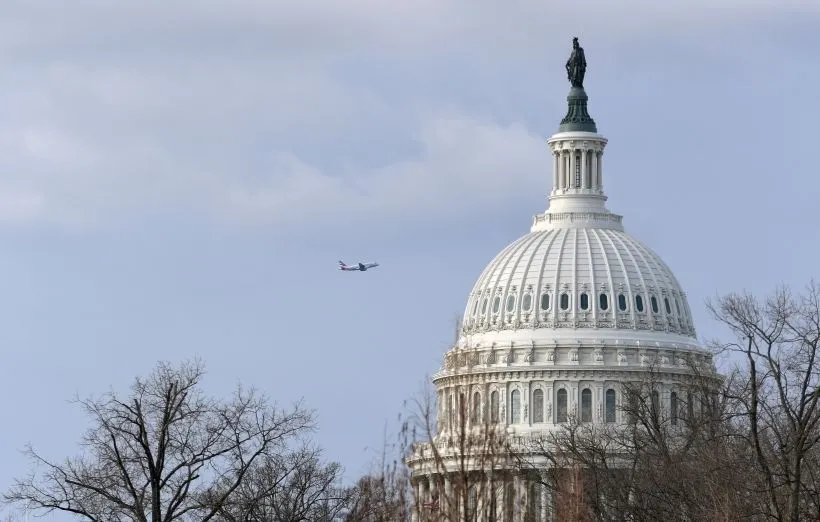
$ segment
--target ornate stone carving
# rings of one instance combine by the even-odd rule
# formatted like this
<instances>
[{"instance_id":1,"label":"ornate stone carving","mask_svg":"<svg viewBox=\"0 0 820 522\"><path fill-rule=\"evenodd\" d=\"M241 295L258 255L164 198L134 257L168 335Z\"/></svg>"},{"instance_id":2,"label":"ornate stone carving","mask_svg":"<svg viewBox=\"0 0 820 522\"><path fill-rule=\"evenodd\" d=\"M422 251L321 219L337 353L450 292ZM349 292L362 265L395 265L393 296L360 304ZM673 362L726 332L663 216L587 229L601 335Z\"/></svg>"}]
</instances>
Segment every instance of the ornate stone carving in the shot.
<instances>
[{"instance_id":1,"label":"ornate stone carving","mask_svg":"<svg viewBox=\"0 0 820 522\"><path fill-rule=\"evenodd\" d=\"M530 349L525 358L525 361L531 364L535 362L535 347L534 342Z\"/></svg>"},{"instance_id":2,"label":"ornate stone carving","mask_svg":"<svg viewBox=\"0 0 820 522\"><path fill-rule=\"evenodd\" d=\"M598 348L597 347L594 351L594 361L597 363L601 363L601 365L604 361L603 353L602 349Z\"/></svg>"},{"instance_id":3,"label":"ornate stone carving","mask_svg":"<svg viewBox=\"0 0 820 522\"><path fill-rule=\"evenodd\" d=\"M511 346L505 355L504 360L505 363L509 365L515 362L515 355L514 348Z\"/></svg>"},{"instance_id":4,"label":"ornate stone carving","mask_svg":"<svg viewBox=\"0 0 820 522\"><path fill-rule=\"evenodd\" d=\"M617 353L617 358L619 366L620 365L626 365L627 363L627 358L626 354L623 350L619 350Z\"/></svg>"}]
</instances>

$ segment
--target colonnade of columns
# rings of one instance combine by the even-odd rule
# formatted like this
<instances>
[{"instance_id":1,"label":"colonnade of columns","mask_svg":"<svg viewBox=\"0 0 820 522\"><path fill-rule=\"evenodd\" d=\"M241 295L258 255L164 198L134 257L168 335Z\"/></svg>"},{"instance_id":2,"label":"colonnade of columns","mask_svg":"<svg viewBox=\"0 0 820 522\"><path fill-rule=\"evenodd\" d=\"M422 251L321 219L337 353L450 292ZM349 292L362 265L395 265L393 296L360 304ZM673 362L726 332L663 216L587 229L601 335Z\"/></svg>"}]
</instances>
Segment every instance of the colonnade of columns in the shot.
<instances>
[{"instance_id":1,"label":"colonnade of columns","mask_svg":"<svg viewBox=\"0 0 820 522\"><path fill-rule=\"evenodd\" d=\"M469 520L477 522L551 522L554 518L555 507L552 493L540 482L527 479L519 474L507 475L500 478L476 474L466 480L467 495L456 486L457 478L454 474L441 473L420 477L413 481L414 505L412 516L412 522L428 522L440 520L464 520L465 510L469 513Z\"/></svg>"},{"instance_id":2,"label":"colonnade of columns","mask_svg":"<svg viewBox=\"0 0 820 522\"><path fill-rule=\"evenodd\" d=\"M562 149L553 151L553 176L553 191L564 191L570 189L584 189L599 192L603 190L602 177L602 150L587 148L579 149Z\"/></svg>"}]
</instances>

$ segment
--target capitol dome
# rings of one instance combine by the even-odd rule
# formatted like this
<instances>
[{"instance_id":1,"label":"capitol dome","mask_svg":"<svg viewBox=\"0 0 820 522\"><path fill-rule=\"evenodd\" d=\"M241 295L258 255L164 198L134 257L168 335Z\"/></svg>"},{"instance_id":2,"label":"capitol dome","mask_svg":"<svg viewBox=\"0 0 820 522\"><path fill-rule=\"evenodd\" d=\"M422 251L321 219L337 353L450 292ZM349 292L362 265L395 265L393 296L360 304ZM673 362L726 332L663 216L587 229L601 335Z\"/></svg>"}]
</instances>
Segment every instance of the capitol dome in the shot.
<instances>
[{"instance_id":1,"label":"capitol dome","mask_svg":"<svg viewBox=\"0 0 820 522\"><path fill-rule=\"evenodd\" d=\"M478 279L470 295L464 315L462 332L474 342L497 342L571 337L589 339L643 336L656 341L695 344L695 332L685 294L668 266L650 249L621 230L609 228L554 227L549 229L535 230L510 244L490 262Z\"/></svg>"},{"instance_id":2,"label":"capitol dome","mask_svg":"<svg viewBox=\"0 0 820 522\"><path fill-rule=\"evenodd\" d=\"M529 232L506 246L482 271L469 294L456 343L445 353L442 367L433 376L437 399L435 434L427 443L417 445L407 460L417 503L413 520L420 520L463 479L465 467L487 486L478 502L486 511L477 520L554 520L555 496L508 461L482 466L483 447L468 445L489 433L504 433L519 456L527 453L519 441L543 439L577 424L603 430L628 425L631 418L624 407L637 383L647 384L656 421L675 429L684 408L693 416L704 403L690 385L699 377L717 378L711 355L698 343L687 296L669 267L648 247L625 232L622 216L609 211L604 190L603 154L607 144L587 110L587 95L582 85L587 62L576 38L567 70L572 84L567 100L569 108L556 133L546 141L552 160L552 185L547 210L534 216ZM548 468L556 462L538 453L527 465ZM463 510L457 499L450 507Z\"/></svg>"}]
</instances>

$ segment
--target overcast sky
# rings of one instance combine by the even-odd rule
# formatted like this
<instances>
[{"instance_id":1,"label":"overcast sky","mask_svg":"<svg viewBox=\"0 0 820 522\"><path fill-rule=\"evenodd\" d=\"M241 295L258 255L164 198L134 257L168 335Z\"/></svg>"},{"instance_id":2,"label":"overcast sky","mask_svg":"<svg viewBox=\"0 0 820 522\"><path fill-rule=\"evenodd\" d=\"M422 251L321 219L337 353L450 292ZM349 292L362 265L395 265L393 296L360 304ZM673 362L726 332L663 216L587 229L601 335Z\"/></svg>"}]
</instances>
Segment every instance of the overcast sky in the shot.
<instances>
[{"instance_id":1,"label":"overcast sky","mask_svg":"<svg viewBox=\"0 0 820 522\"><path fill-rule=\"evenodd\" d=\"M609 209L623 215L627 230L662 255L688 293L701 338L722 334L705 312L704 298L744 288L762 294L785 282L799 287L820 274L817 207L820 184L817 122L820 112L820 3L816 0L620 0L415 0L409 3L378 0L116 0L4 0L0 14L0 345L4 355L0 368L0 489L29 468L19 452L27 441L53 459L74 454L86 420L68 398L127 387L134 376L148 373L157 361L202 357L210 370L204 385L213 394L225 394L238 382L257 386L283 404L302 398L316 411L327 457L342 462L351 478L365 472L408 397L437 369L472 285L485 265L508 243L528 232L532 215L545 209L552 163L545 144L564 114L568 84L563 68L575 35L586 50L589 110L609 142L603 163ZM336 261L379 261L383 266L365 274L336 271Z\"/></svg>"}]
</instances>

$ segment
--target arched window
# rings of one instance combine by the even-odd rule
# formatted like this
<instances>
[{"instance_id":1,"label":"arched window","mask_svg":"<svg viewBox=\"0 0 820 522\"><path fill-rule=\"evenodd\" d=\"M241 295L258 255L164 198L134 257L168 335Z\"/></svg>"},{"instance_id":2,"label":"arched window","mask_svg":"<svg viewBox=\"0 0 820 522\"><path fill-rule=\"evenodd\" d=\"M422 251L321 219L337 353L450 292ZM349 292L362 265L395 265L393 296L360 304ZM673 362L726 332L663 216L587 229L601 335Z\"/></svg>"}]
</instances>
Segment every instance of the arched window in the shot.
<instances>
[{"instance_id":1,"label":"arched window","mask_svg":"<svg viewBox=\"0 0 820 522\"><path fill-rule=\"evenodd\" d=\"M539 389L535 389L533 392L532 403L532 409L533 423L540 423L544 422L544 394L543 390Z\"/></svg>"},{"instance_id":2,"label":"arched window","mask_svg":"<svg viewBox=\"0 0 820 522\"><path fill-rule=\"evenodd\" d=\"M616 393L614 389L609 389L606 391L605 402L605 422L610 423L614 423L616 420Z\"/></svg>"},{"instance_id":3,"label":"arched window","mask_svg":"<svg viewBox=\"0 0 820 522\"><path fill-rule=\"evenodd\" d=\"M530 311L532 302L532 295L530 294L525 294L522 300L522 310L526 312Z\"/></svg>"},{"instance_id":4,"label":"arched window","mask_svg":"<svg viewBox=\"0 0 820 522\"><path fill-rule=\"evenodd\" d=\"M494 390L491 394L490 399L491 423L495 424L499 422L500 415L499 392Z\"/></svg>"},{"instance_id":5,"label":"arched window","mask_svg":"<svg viewBox=\"0 0 820 522\"><path fill-rule=\"evenodd\" d=\"M550 307L550 294L544 293L541 297L540 304L541 310L548 310Z\"/></svg>"},{"instance_id":6,"label":"arched window","mask_svg":"<svg viewBox=\"0 0 820 522\"><path fill-rule=\"evenodd\" d=\"M589 298L588 294L584 293L583 292L580 296L580 308L583 310L587 310L589 307Z\"/></svg>"},{"instance_id":7,"label":"arched window","mask_svg":"<svg viewBox=\"0 0 820 522\"><path fill-rule=\"evenodd\" d=\"M660 406L659 395L658 391L654 390L651 393L651 399L652 415L657 417L660 413Z\"/></svg>"},{"instance_id":8,"label":"arched window","mask_svg":"<svg viewBox=\"0 0 820 522\"><path fill-rule=\"evenodd\" d=\"M516 389L512 391L511 396L510 406L511 416L511 423L516 424L521 423L521 395L520 391Z\"/></svg>"},{"instance_id":9,"label":"arched window","mask_svg":"<svg viewBox=\"0 0 820 522\"><path fill-rule=\"evenodd\" d=\"M635 298L635 303L636 309L639 313L644 311L644 307L642 298L640 295L636 295Z\"/></svg>"},{"instance_id":10,"label":"arched window","mask_svg":"<svg viewBox=\"0 0 820 522\"><path fill-rule=\"evenodd\" d=\"M492 488L489 495L488 518L489 522L497 522L499 515L498 505L497 502L497 498L501 498L501 494L504 490Z\"/></svg>"},{"instance_id":11,"label":"arched window","mask_svg":"<svg viewBox=\"0 0 820 522\"><path fill-rule=\"evenodd\" d=\"M627 310L627 302L626 298L623 294L619 294L618 297L618 305L619 309L623 312Z\"/></svg>"},{"instance_id":12,"label":"arched window","mask_svg":"<svg viewBox=\"0 0 820 522\"><path fill-rule=\"evenodd\" d=\"M557 422L561 423L563 422L567 422L567 408L567 389L559 389L557 392L557 405L556 409L557 417Z\"/></svg>"},{"instance_id":13,"label":"arched window","mask_svg":"<svg viewBox=\"0 0 820 522\"><path fill-rule=\"evenodd\" d=\"M560 295L560 305L562 310L567 310L569 307L569 298L568 294L564 293Z\"/></svg>"},{"instance_id":14,"label":"arched window","mask_svg":"<svg viewBox=\"0 0 820 522\"><path fill-rule=\"evenodd\" d=\"M599 296L599 308L605 312L608 308L608 298L607 294L603 293L602 292Z\"/></svg>"},{"instance_id":15,"label":"arched window","mask_svg":"<svg viewBox=\"0 0 820 522\"><path fill-rule=\"evenodd\" d=\"M493 313L498 313L500 306L500 297L496 296L493 301L493 305L492 310Z\"/></svg>"},{"instance_id":16,"label":"arched window","mask_svg":"<svg viewBox=\"0 0 820 522\"><path fill-rule=\"evenodd\" d=\"M544 518L542 514L541 496L542 490L544 486L539 482L534 482L529 485L529 489L527 497L528 503L527 513L524 518L524 520L536 521L540 521Z\"/></svg>"},{"instance_id":17,"label":"arched window","mask_svg":"<svg viewBox=\"0 0 820 522\"><path fill-rule=\"evenodd\" d=\"M659 311L658 304L657 300L655 296L651 296L650 300L653 313L658 313Z\"/></svg>"},{"instance_id":18,"label":"arched window","mask_svg":"<svg viewBox=\"0 0 820 522\"><path fill-rule=\"evenodd\" d=\"M506 483L504 498L504 520L515 520L516 510L517 504L514 483L510 481Z\"/></svg>"},{"instance_id":19,"label":"arched window","mask_svg":"<svg viewBox=\"0 0 820 522\"><path fill-rule=\"evenodd\" d=\"M678 400L676 392L671 392L670 397L670 413L671 425L678 425Z\"/></svg>"},{"instance_id":20,"label":"arched window","mask_svg":"<svg viewBox=\"0 0 820 522\"><path fill-rule=\"evenodd\" d=\"M670 304L669 299L665 297L664 300L665 309L667 314L671 315L672 313L671 307Z\"/></svg>"},{"instance_id":21,"label":"arched window","mask_svg":"<svg viewBox=\"0 0 820 522\"><path fill-rule=\"evenodd\" d=\"M479 303L479 299L476 299L474 302L472 309L472 315L475 315L478 310Z\"/></svg>"},{"instance_id":22,"label":"arched window","mask_svg":"<svg viewBox=\"0 0 820 522\"><path fill-rule=\"evenodd\" d=\"M477 506L478 508L477 499L478 499L477 495L476 484L471 484L468 490L467 511L466 515L468 520L473 520L477 519Z\"/></svg>"},{"instance_id":23,"label":"arched window","mask_svg":"<svg viewBox=\"0 0 820 522\"><path fill-rule=\"evenodd\" d=\"M687 392L687 411L686 415L691 423L694 419L694 402L693 397L691 392Z\"/></svg>"},{"instance_id":24,"label":"arched window","mask_svg":"<svg viewBox=\"0 0 820 522\"><path fill-rule=\"evenodd\" d=\"M481 400L481 396L479 392L474 392L473 397L471 412L471 423L476 425L480 422Z\"/></svg>"},{"instance_id":25,"label":"arched window","mask_svg":"<svg viewBox=\"0 0 820 522\"><path fill-rule=\"evenodd\" d=\"M506 310L508 313L513 311L515 303L515 295L511 295L507 297Z\"/></svg>"},{"instance_id":26,"label":"arched window","mask_svg":"<svg viewBox=\"0 0 820 522\"><path fill-rule=\"evenodd\" d=\"M485 297L483 300L482 304L481 313L484 314L486 313L488 304L488 298Z\"/></svg>"},{"instance_id":27,"label":"arched window","mask_svg":"<svg viewBox=\"0 0 820 522\"><path fill-rule=\"evenodd\" d=\"M587 388L582 391L581 396L581 422L592 422L592 393L590 389Z\"/></svg>"}]
</instances>

